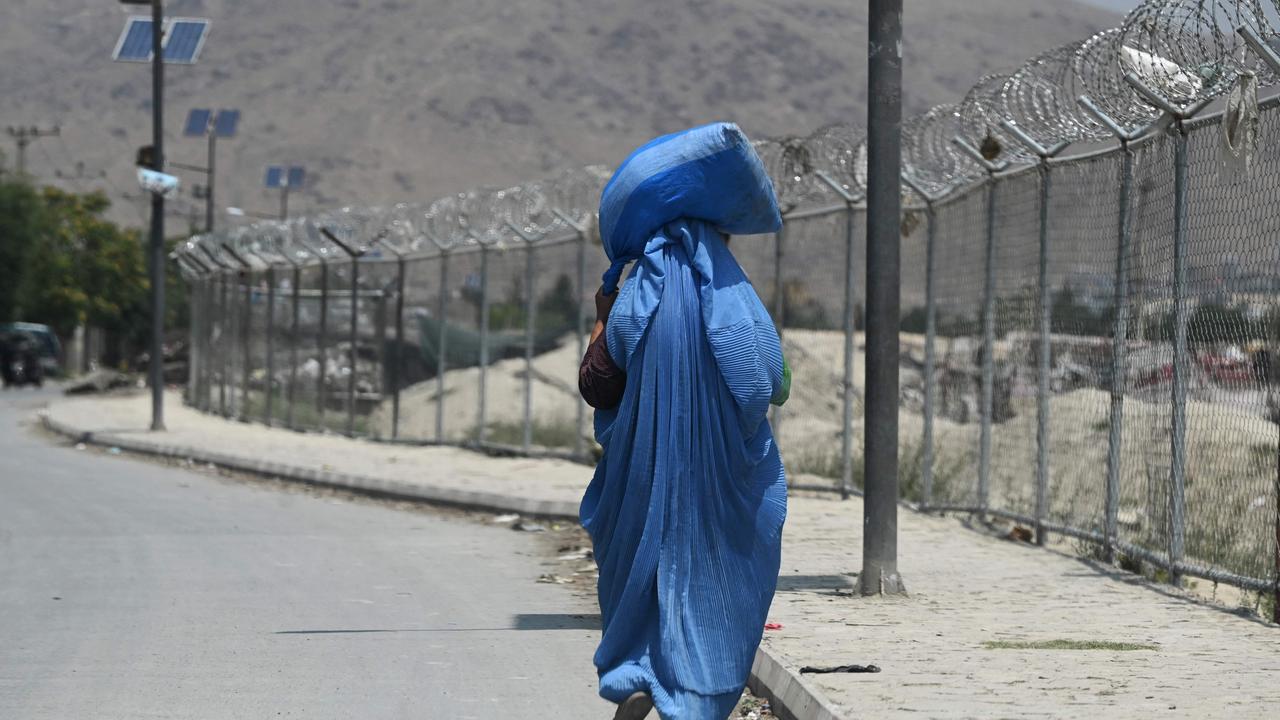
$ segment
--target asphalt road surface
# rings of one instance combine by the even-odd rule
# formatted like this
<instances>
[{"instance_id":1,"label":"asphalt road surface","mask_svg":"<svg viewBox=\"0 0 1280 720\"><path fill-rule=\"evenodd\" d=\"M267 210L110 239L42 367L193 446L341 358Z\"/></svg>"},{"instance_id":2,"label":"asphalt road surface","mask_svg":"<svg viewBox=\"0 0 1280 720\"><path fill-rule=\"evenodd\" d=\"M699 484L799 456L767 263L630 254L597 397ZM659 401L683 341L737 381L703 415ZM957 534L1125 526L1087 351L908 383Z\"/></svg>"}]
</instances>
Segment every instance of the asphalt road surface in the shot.
<instances>
[{"instance_id":1,"label":"asphalt road surface","mask_svg":"<svg viewBox=\"0 0 1280 720\"><path fill-rule=\"evenodd\" d=\"M542 569L533 537L503 527L262 486L73 447L21 426L53 391L0 392L0 719L89 718L425 718L433 720L592 719L612 717L612 707L596 697L591 655L598 637L596 610L563 587L535 582Z\"/></svg>"}]
</instances>

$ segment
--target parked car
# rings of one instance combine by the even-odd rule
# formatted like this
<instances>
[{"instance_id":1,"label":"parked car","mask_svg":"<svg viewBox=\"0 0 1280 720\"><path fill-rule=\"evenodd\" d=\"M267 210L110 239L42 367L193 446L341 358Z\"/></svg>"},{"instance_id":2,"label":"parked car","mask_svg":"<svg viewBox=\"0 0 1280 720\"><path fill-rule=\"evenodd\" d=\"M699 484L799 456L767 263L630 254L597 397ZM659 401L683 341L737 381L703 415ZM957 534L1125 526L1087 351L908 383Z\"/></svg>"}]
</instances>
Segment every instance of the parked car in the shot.
<instances>
[{"instance_id":1,"label":"parked car","mask_svg":"<svg viewBox=\"0 0 1280 720\"><path fill-rule=\"evenodd\" d=\"M33 339L37 346L39 361L44 376L58 375L61 370L61 360L62 352L59 340L51 328L44 324L22 322L0 323L0 338L11 336L25 335Z\"/></svg>"}]
</instances>

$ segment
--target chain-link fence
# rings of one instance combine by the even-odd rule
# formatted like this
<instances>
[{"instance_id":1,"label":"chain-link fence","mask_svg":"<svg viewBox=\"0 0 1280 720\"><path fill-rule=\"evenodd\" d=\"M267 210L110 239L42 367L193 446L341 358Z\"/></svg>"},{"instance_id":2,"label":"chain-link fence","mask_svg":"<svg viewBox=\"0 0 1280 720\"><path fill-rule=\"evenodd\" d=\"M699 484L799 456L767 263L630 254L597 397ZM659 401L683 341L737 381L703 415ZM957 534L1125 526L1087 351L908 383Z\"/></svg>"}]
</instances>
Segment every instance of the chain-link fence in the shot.
<instances>
[{"instance_id":1,"label":"chain-link fence","mask_svg":"<svg viewBox=\"0 0 1280 720\"><path fill-rule=\"evenodd\" d=\"M905 210L902 221L901 483L903 499L922 508L989 514L1080 539L1110 559L1127 556L1176 577L1194 575L1256 591L1277 590L1280 560L1280 203L1280 98L1256 100L1257 87L1280 77L1272 3L1151 0L1133 12L1122 27L1044 54L1018 70L985 77L959 105L936 108L904 123ZM194 238L176 257L192 283L193 360L187 400L202 411L301 430L324 430L394 442L436 443L591 459L595 446L576 383L602 254L592 222L607 170L593 166L515 188L467 192L428 204L342 211ZM758 142L787 221L776 236L734 238L731 247L778 323L795 380L790 401L771 417L794 487L859 492L862 466L865 139L850 126L832 126L805 137Z\"/></svg>"}]
</instances>

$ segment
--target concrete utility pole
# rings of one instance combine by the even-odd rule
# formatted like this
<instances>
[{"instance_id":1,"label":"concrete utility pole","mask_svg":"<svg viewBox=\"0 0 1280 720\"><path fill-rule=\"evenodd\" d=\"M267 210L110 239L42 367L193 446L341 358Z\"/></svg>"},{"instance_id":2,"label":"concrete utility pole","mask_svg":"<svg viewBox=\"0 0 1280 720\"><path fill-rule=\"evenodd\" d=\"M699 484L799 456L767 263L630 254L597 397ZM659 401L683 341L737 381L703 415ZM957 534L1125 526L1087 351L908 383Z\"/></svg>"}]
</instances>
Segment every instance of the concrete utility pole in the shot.
<instances>
[{"instance_id":1,"label":"concrete utility pole","mask_svg":"<svg viewBox=\"0 0 1280 720\"><path fill-rule=\"evenodd\" d=\"M867 281L865 428L865 480L863 562L860 582L863 595L894 594L905 592L897 567L898 433L900 271L900 180L902 44L902 0L869 0L868 99Z\"/></svg>"},{"instance_id":2,"label":"concrete utility pole","mask_svg":"<svg viewBox=\"0 0 1280 720\"><path fill-rule=\"evenodd\" d=\"M26 162L26 148L34 141L40 138L60 135L60 127L56 126L45 129L33 126L29 127L11 127L6 128L8 136L14 138L17 148L17 168L19 176L25 174Z\"/></svg>"}]
</instances>

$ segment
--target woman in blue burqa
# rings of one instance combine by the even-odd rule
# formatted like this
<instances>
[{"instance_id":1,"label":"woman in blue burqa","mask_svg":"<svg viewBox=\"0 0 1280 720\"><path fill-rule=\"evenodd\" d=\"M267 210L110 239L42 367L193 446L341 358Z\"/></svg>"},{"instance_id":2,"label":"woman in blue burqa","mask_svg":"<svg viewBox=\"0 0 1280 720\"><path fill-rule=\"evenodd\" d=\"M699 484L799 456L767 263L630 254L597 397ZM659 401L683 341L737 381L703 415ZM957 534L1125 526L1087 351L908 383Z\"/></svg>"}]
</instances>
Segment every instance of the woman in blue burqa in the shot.
<instances>
[{"instance_id":1,"label":"woman in blue burqa","mask_svg":"<svg viewBox=\"0 0 1280 720\"><path fill-rule=\"evenodd\" d=\"M655 708L662 720L723 720L732 712L746 683L776 585L786 501L785 475L766 415L770 405L785 401L790 381L775 326L729 248L729 235L775 232L782 225L773 186L751 144L734 124L719 123L656 139L633 152L603 190L599 217L602 242L612 263L597 298L597 324L579 376L581 393L595 409L595 434L604 451L581 505L581 521L593 541L604 633L594 658L603 697L620 705L615 719L638 720ZM620 289L616 286L627 263L635 263Z\"/></svg>"}]
</instances>

